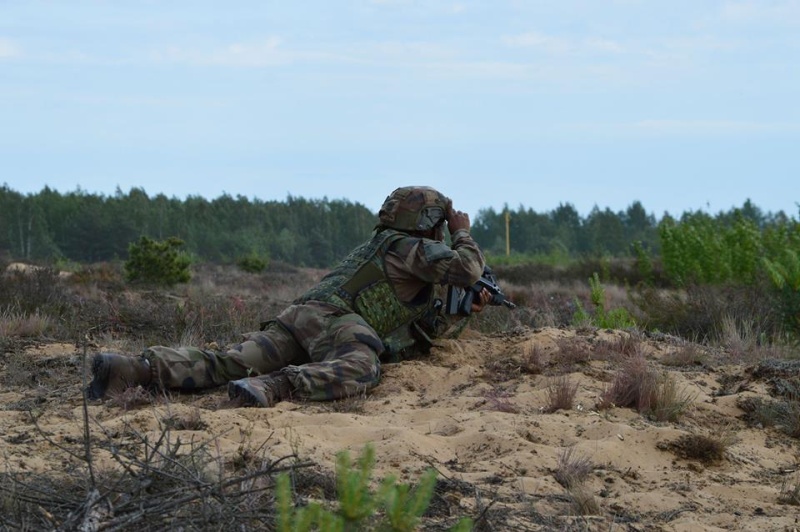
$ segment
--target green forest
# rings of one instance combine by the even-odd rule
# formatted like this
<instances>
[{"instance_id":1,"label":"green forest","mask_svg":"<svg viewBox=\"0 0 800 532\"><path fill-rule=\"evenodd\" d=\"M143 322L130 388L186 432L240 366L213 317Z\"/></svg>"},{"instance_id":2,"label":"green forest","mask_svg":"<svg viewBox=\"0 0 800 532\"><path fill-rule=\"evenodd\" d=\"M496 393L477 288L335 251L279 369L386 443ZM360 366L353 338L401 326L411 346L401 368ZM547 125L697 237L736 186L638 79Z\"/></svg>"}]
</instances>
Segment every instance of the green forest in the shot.
<instances>
[{"instance_id":1,"label":"green forest","mask_svg":"<svg viewBox=\"0 0 800 532\"><path fill-rule=\"evenodd\" d=\"M21 194L4 185L0 189L0 251L6 259L39 262L71 261L86 263L128 259L128 245L143 235L159 241L173 236L184 242L185 250L197 260L228 264L249 256L301 266L327 268L370 235L377 215L361 204L344 200L308 199L289 196L285 201L266 201L227 194L210 200L196 195L181 199L160 194L153 196L138 188L108 196L79 190L62 194L47 187L35 194ZM636 200L625 211L595 208L584 217L568 202L544 213L523 207L499 211L489 208L480 211L472 221L472 235L490 255L501 256L506 254L506 211L509 215L510 249L512 255L561 262L584 257L628 257L644 251L653 258L672 253L679 227L692 227L711 236L720 228L733 239L769 233L770 254L774 254L797 233L797 219L783 212L766 213L748 200L739 208L713 215L701 212L686 212L674 218L668 214L658 219Z\"/></svg>"}]
</instances>

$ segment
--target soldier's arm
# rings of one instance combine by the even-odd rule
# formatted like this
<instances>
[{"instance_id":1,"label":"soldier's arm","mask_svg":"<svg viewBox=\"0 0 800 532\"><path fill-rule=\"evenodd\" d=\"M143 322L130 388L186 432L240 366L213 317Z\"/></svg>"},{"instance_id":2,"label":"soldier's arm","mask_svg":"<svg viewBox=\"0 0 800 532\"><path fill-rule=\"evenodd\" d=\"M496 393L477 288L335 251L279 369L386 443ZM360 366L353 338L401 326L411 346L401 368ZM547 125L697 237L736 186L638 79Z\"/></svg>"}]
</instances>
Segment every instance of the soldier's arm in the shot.
<instances>
[{"instance_id":1,"label":"soldier's arm","mask_svg":"<svg viewBox=\"0 0 800 532\"><path fill-rule=\"evenodd\" d=\"M395 282L412 280L426 284L451 284L464 287L474 284L482 274L485 261L481 251L466 229L454 232L452 248L443 242L431 239L410 237L397 242L387 257L387 270Z\"/></svg>"}]
</instances>

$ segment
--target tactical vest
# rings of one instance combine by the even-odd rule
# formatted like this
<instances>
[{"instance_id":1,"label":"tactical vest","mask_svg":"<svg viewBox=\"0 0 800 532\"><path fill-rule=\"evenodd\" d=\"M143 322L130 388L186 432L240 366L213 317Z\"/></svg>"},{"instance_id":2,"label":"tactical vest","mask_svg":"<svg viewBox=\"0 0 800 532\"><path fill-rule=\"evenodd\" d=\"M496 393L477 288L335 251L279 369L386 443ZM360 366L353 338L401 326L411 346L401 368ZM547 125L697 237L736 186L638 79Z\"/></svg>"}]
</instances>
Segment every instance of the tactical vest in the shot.
<instances>
[{"instance_id":1,"label":"tactical vest","mask_svg":"<svg viewBox=\"0 0 800 532\"><path fill-rule=\"evenodd\" d=\"M425 300L415 304L404 303L397 298L385 273L384 257L390 246L408 235L389 229L385 229L354 250L332 271L328 274L315 286L298 299L296 304L312 300L325 302L358 314L375 330L389 352L393 355L414 344L415 340L411 332L411 325L430 310L433 297L433 289Z\"/></svg>"}]
</instances>

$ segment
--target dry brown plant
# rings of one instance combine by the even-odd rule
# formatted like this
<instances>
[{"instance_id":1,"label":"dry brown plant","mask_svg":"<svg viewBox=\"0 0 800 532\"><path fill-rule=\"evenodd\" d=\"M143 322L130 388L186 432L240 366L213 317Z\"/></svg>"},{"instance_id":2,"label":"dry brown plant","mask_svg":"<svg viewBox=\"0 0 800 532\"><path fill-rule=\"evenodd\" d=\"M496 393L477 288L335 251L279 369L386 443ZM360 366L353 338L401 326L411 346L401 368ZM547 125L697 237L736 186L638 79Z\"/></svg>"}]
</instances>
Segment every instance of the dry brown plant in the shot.
<instances>
[{"instance_id":1,"label":"dry brown plant","mask_svg":"<svg viewBox=\"0 0 800 532\"><path fill-rule=\"evenodd\" d=\"M696 344L692 343L688 343L679 347L663 356L660 360L661 364L672 367L681 367L702 366L706 364L708 360L708 356L704 350Z\"/></svg>"},{"instance_id":2,"label":"dry brown plant","mask_svg":"<svg viewBox=\"0 0 800 532\"><path fill-rule=\"evenodd\" d=\"M658 376L649 366L646 359L642 356L635 356L623 362L622 366L617 373L610 387L604 393L598 406L604 408L615 406L620 407L633 407L640 411L649 409L654 402L658 381Z\"/></svg>"},{"instance_id":3,"label":"dry brown plant","mask_svg":"<svg viewBox=\"0 0 800 532\"><path fill-rule=\"evenodd\" d=\"M543 347L539 344L527 345L524 350L520 364L520 368L523 373L535 375L543 372L547 363L547 356Z\"/></svg>"},{"instance_id":4,"label":"dry brown plant","mask_svg":"<svg viewBox=\"0 0 800 532\"><path fill-rule=\"evenodd\" d=\"M796 473L790 477L785 477L782 482L780 493L778 497L778 502L782 504L794 506L800 506L800 474Z\"/></svg>"},{"instance_id":5,"label":"dry brown plant","mask_svg":"<svg viewBox=\"0 0 800 532\"><path fill-rule=\"evenodd\" d=\"M545 408L546 412L551 413L560 410L571 410L573 406L578 387L578 383L573 383L569 375L565 374L551 378L546 389L547 395L547 404Z\"/></svg>"},{"instance_id":6,"label":"dry brown plant","mask_svg":"<svg viewBox=\"0 0 800 532\"><path fill-rule=\"evenodd\" d=\"M635 356L625 361L617 373L611 386L603 394L597 408L624 407L631 407L641 413L651 415L655 421L676 421L692 403L694 398L680 389L675 379L668 374L660 373L650 366L644 356Z\"/></svg>"},{"instance_id":7,"label":"dry brown plant","mask_svg":"<svg viewBox=\"0 0 800 532\"><path fill-rule=\"evenodd\" d=\"M594 469L595 465L588 456L578 453L573 445L562 450L558 458L556 470L552 473L555 479L562 487L569 489L580 485L587 479Z\"/></svg>"},{"instance_id":8,"label":"dry brown plant","mask_svg":"<svg viewBox=\"0 0 800 532\"><path fill-rule=\"evenodd\" d=\"M650 414L655 421L666 422L676 422L680 417L691 405L694 401L694 396L690 395L680 388L675 378L667 373L659 375L653 403L650 408Z\"/></svg>"},{"instance_id":9,"label":"dry brown plant","mask_svg":"<svg viewBox=\"0 0 800 532\"><path fill-rule=\"evenodd\" d=\"M484 395L488 409L501 412L510 413L519 413L519 408L514 403L510 401L510 392L497 388L493 388Z\"/></svg>"},{"instance_id":10,"label":"dry brown plant","mask_svg":"<svg viewBox=\"0 0 800 532\"><path fill-rule=\"evenodd\" d=\"M758 334L754 322L746 319L737 319L729 314L722 317L719 327L719 341L721 346L725 348L733 361L740 362L754 361L756 357L758 349Z\"/></svg>"},{"instance_id":11,"label":"dry brown plant","mask_svg":"<svg viewBox=\"0 0 800 532\"><path fill-rule=\"evenodd\" d=\"M635 356L644 354L644 349L642 341L637 335L631 334L623 334L612 340L601 340L595 343L593 351L593 358L598 360L613 361L618 361Z\"/></svg>"},{"instance_id":12,"label":"dry brown plant","mask_svg":"<svg viewBox=\"0 0 800 532\"><path fill-rule=\"evenodd\" d=\"M572 368L577 365L587 363L592 357L592 351L591 347L584 339L577 337L569 337L557 340L556 343L558 350L553 356L552 361L564 366L568 368Z\"/></svg>"},{"instance_id":13,"label":"dry brown plant","mask_svg":"<svg viewBox=\"0 0 800 532\"><path fill-rule=\"evenodd\" d=\"M677 440L670 442L663 446L678 456L685 459L697 460L706 464L712 464L717 463L723 460L727 449L737 441L734 430L731 426L726 426L711 434L689 434L681 436Z\"/></svg>"},{"instance_id":14,"label":"dry brown plant","mask_svg":"<svg viewBox=\"0 0 800 532\"><path fill-rule=\"evenodd\" d=\"M155 398L152 394L141 386L127 388L121 392L113 395L108 398L107 403L110 406L116 406L121 408L126 411L137 407L152 404Z\"/></svg>"},{"instance_id":15,"label":"dry brown plant","mask_svg":"<svg viewBox=\"0 0 800 532\"><path fill-rule=\"evenodd\" d=\"M161 420L161 423L167 428L175 430L187 430L196 431L205 430L208 428L208 424L204 422L199 409L195 408L188 413L176 413L168 412L168 415Z\"/></svg>"},{"instance_id":16,"label":"dry brown plant","mask_svg":"<svg viewBox=\"0 0 800 532\"><path fill-rule=\"evenodd\" d=\"M567 491L573 511L578 515L583 516L598 515L601 513L599 505L593 494L584 486L576 486L568 489Z\"/></svg>"},{"instance_id":17,"label":"dry brown plant","mask_svg":"<svg viewBox=\"0 0 800 532\"><path fill-rule=\"evenodd\" d=\"M0 314L0 337L39 337L47 333L52 327L52 320L49 316L40 314L38 310L32 313L27 313L5 309Z\"/></svg>"}]
</instances>

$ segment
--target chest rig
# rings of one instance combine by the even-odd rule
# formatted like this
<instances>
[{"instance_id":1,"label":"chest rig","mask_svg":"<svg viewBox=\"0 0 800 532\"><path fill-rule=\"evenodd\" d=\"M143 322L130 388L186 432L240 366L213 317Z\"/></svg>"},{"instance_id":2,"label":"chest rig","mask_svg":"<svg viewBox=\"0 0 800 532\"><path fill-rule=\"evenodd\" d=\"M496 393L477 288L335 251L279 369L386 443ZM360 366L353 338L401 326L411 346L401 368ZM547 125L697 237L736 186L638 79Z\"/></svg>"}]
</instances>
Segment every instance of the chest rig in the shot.
<instances>
[{"instance_id":1,"label":"chest rig","mask_svg":"<svg viewBox=\"0 0 800 532\"><path fill-rule=\"evenodd\" d=\"M433 298L432 288L426 297L412 303L404 303L397 298L385 272L384 257L391 245L409 235L389 229L385 229L354 250L332 271L323 278L320 283L296 300L301 303L312 300L325 302L360 315L377 333L392 358L403 350L413 345L415 341L411 326L430 311Z\"/></svg>"}]
</instances>

